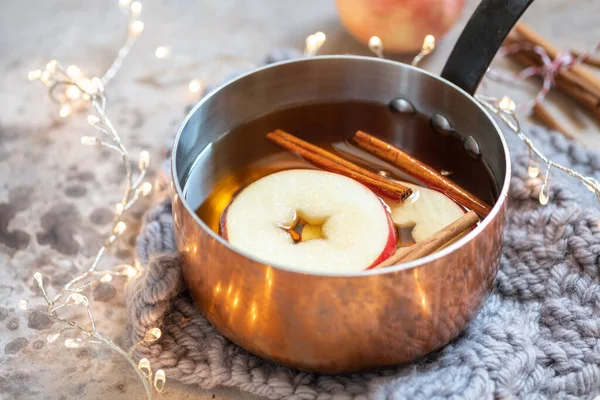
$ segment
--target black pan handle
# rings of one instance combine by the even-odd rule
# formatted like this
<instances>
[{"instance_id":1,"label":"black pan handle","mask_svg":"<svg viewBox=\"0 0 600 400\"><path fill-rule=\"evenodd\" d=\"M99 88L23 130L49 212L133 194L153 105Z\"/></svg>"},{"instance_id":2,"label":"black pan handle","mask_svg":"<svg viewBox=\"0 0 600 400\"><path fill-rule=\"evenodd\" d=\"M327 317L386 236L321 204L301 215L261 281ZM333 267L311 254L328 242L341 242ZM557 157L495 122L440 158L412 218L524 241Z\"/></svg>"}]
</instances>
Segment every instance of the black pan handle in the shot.
<instances>
[{"instance_id":1,"label":"black pan handle","mask_svg":"<svg viewBox=\"0 0 600 400\"><path fill-rule=\"evenodd\" d=\"M482 0L464 29L447 61L441 74L442 77L455 84L470 94L473 95L494 57L507 35L523 13L534 0Z\"/></svg>"}]
</instances>

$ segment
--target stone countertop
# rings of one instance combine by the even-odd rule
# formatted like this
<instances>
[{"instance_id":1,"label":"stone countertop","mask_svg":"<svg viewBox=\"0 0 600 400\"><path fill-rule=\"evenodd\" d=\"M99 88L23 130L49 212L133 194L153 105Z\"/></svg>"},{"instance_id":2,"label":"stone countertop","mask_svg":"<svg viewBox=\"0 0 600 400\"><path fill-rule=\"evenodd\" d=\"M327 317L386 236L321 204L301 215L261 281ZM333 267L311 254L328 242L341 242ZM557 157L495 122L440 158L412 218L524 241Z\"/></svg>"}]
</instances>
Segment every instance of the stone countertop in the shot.
<instances>
[{"instance_id":1,"label":"stone countertop","mask_svg":"<svg viewBox=\"0 0 600 400\"><path fill-rule=\"evenodd\" d=\"M61 121L41 85L26 82L27 71L39 68L52 58L79 65L85 71L97 74L107 67L122 42L125 20L113 1L32 0L27 2L3 2L0 6L0 106L0 172L0 305L0 398L5 399L120 399L143 398L143 391L132 370L123 360L99 346L68 350L58 342L46 343L47 335L55 331L46 319L19 311L18 300L31 297L36 290L31 280L34 271L41 271L50 281L50 287L57 287L90 262L110 224L111 206L118 201L123 182L120 164L112 153L81 146L78 137L92 133L83 112ZM155 160L184 117L186 105L195 101L187 92L187 83L192 77L215 83L231 71L259 61L270 49L287 46L302 48L306 35L322 29L329 37L322 53L368 54L367 50L348 37L338 22L333 1L205 0L144 0L144 32L109 89L109 113L133 155L150 148ZM523 19L562 48L590 49L600 37L600 29L596 20L600 7L596 0L545 0L533 5ZM121 343L124 320L120 281L96 287L91 295L100 330ZM600 149L600 132L597 124L560 94L550 94L551 103L581 142L591 148ZM199 391L169 382L162 399L254 398L233 390ZM470 0L461 20L422 66L437 73L477 1ZM136 230L134 222L125 237L116 248L112 259L128 259ZM519 103L536 91L533 83L524 90L489 86L490 93L510 94ZM154 49L161 45L170 45L174 54L168 61L154 58ZM139 216L143 211L143 204L133 212Z\"/></svg>"}]
</instances>

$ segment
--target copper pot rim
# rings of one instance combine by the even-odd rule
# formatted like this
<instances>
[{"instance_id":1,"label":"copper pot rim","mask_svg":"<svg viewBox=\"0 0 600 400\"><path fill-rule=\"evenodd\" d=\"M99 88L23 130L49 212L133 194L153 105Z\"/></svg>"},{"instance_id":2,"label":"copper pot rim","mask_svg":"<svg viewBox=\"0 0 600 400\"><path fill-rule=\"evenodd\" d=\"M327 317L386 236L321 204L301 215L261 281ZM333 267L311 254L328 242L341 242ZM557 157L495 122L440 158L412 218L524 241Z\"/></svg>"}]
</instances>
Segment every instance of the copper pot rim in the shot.
<instances>
[{"instance_id":1,"label":"copper pot rim","mask_svg":"<svg viewBox=\"0 0 600 400\"><path fill-rule=\"evenodd\" d=\"M371 57L351 55L324 55L277 62L252 70L218 86L200 100L187 115L181 125L175 137L171 155L171 176L175 190L173 194L181 199L181 203L187 212L199 226L215 240L232 251L250 260L292 273L329 277L360 277L378 275L391 274L421 266L444 257L460 248L483 232L483 231L499 213L508 195L512 167L508 147L502 131L493 117L485 108L468 93L453 83L437 75L417 67L391 60ZM289 267L274 264L260 258L249 255L237 249L207 226L197 215L186 200L183 189L177 177L176 157L180 139L189 121L199 108L212 97L218 95L224 88L259 72L292 63L313 62L317 60L332 60L360 60L372 62L386 63L413 70L443 82L471 100L489 119L495 129L501 141L506 169L502 188L490 213L480 222L476 228L449 246L443 249L423 258L394 266L376 269L369 269L356 272L334 274L313 272L301 272ZM200 157L207 147L205 147L196 157Z\"/></svg>"}]
</instances>

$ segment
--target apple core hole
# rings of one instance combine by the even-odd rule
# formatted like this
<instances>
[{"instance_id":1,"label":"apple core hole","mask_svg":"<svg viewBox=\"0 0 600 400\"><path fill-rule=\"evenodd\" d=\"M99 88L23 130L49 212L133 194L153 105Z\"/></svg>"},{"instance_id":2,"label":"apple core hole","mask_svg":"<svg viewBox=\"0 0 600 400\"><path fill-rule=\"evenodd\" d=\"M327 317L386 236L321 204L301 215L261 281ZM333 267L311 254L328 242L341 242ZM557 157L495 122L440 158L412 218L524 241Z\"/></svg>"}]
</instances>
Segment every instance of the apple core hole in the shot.
<instances>
[{"instance_id":1,"label":"apple core hole","mask_svg":"<svg viewBox=\"0 0 600 400\"><path fill-rule=\"evenodd\" d=\"M326 239L322 228L328 218L326 217L316 218L312 216L305 215L299 210L297 210L294 215L294 220L290 223L278 224L279 228L287 232L290 236L295 244L311 240L322 239Z\"/></svg>"},{"instance_id":2,"label":"apple core hole","mask_svg":"<svg viewBox=\"0 0 600 400\"><path fill-rule=\"evenodd\" d=\"M400 226L396 226L397 236L398 240L397 243L397 247L407 247L416 244L416 242L413 237L412 232L416 224L414 223L410 225Z\"/></svg>"}]
</instances>

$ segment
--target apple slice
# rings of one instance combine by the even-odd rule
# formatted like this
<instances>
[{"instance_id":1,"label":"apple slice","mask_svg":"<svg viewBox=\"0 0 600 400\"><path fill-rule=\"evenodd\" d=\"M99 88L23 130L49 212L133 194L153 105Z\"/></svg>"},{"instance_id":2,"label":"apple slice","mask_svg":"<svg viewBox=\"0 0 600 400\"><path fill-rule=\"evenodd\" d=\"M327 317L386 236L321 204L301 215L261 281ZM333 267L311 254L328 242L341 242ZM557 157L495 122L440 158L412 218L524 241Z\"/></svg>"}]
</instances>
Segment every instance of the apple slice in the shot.
<instances>
[{"instance_id":1,"label":"apple slice","mask_svg":"<svg viewBox=\"0 0 600 400\"><path fill-rule=\"evenodd\" d=\"M394 253L396 245L396 231L386 205L370 189L347 177L320 170L294 169L275 173L257 180L241 191L232 201L222 216L221 235L240 251L269 263L277 264L305 272L340 273L364 270L376 265ZM299 235L296 229L300 222L303 226Z\"/></svg>"},{"instance_id":2,"label":"apple slice","mask_svg":"<svg viewBox=\"0 0 600 400\"><path fill-rule=\"evenodd\" d=\"M463 208L441 192L413 184L402 181L398 181L414 190L412 195L402 203L386 198L385 201L390 208L393 222L399 228L412 228L411 234L416 243L432 235L459 218L466 212Z\"/></svg>"}]
</instances>

